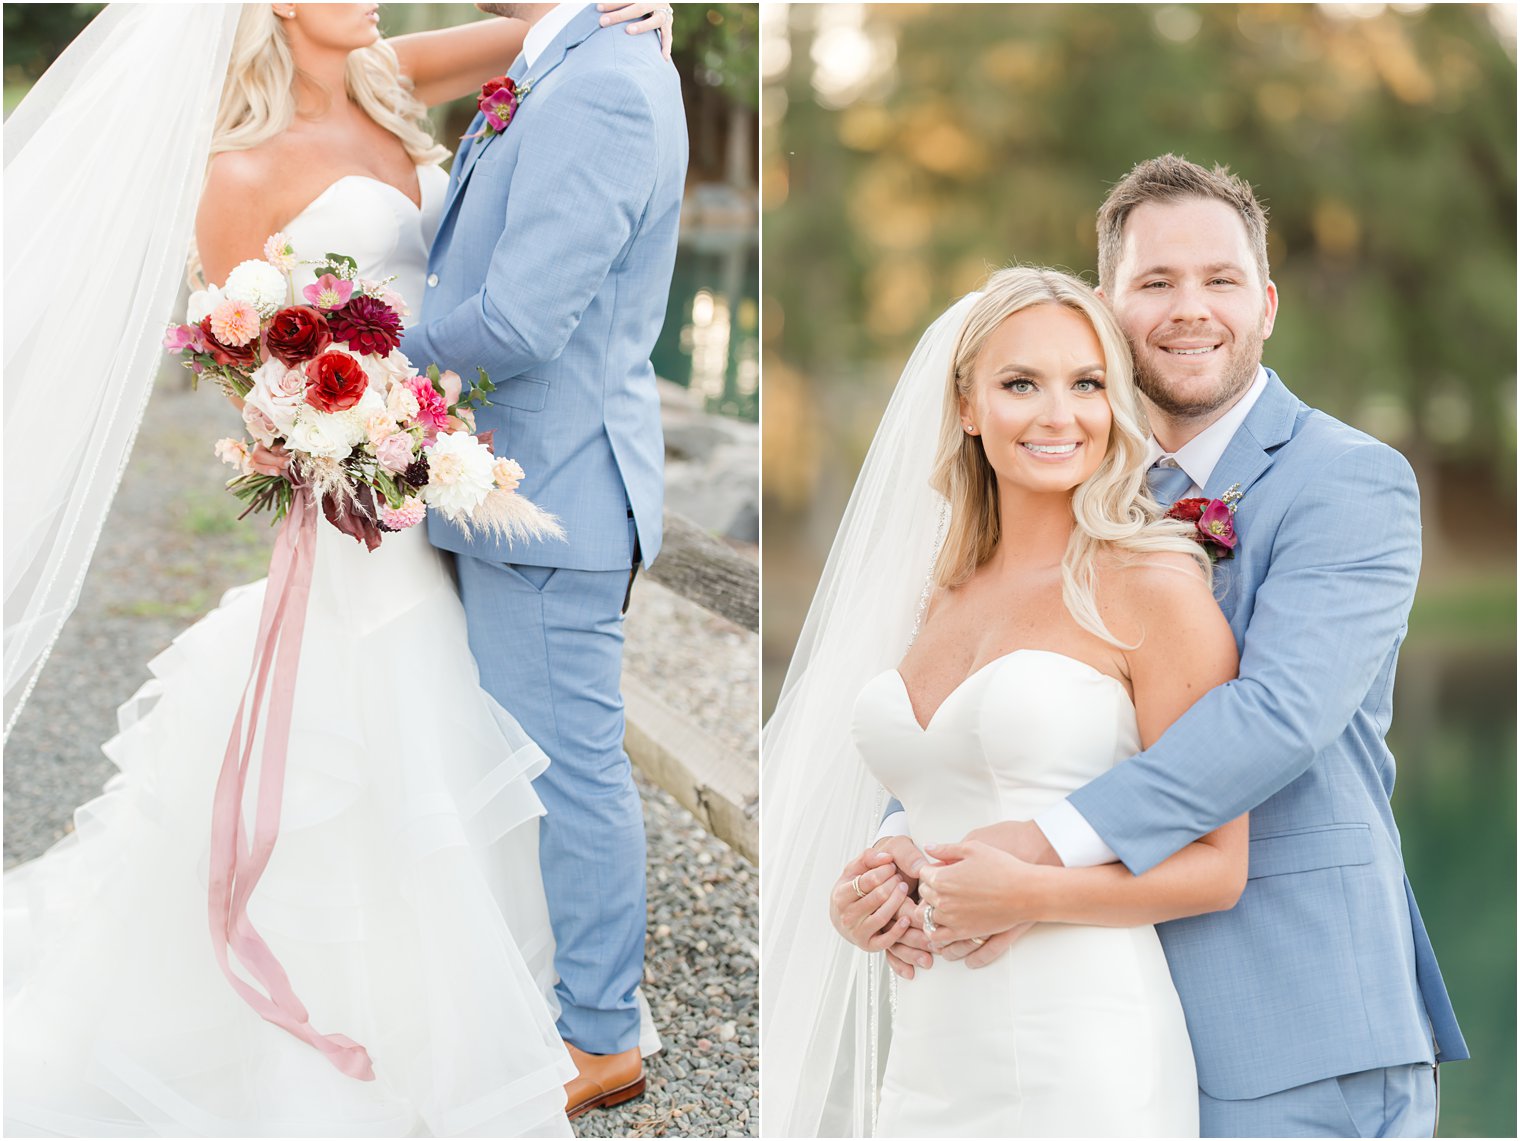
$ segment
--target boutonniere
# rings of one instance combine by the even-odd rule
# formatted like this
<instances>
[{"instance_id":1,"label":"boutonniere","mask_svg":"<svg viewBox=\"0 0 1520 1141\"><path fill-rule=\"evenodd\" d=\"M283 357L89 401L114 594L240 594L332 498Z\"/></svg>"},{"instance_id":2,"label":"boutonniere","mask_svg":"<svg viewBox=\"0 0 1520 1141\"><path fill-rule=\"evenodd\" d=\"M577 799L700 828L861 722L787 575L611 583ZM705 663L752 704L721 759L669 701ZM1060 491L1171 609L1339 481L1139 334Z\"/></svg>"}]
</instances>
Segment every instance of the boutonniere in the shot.
<instances>
[{"instance_id":1,"label":"boutonniere","mask_svg":"<svg viewBox=\"0 0 1520 1141\"><path fill-rule=\"evenodd\" d=\"M527 81L520 84L505 76L497 76L483 84L477 100L477 109L485 116L485 124L481 130L463 138L490 138L505 131L514 117L520 103L532 90L532 82Z\"/></svg>"},{"instance_id":2,"label":"boutonniere","mask_svg":"<svg viewBox=\"0 0 1520 1141\"><path fill-rule=\"evenodd\" d=\"M1168 510L1165 517L1194 525L1195 531L1192 537L1203 546L1211 561L1217 563L1233 556L1238 540L1233 524L1233 517L1242 494L1238 482L1217 499L1198 497L1180 499Z\"/></svg>"}]
</instances>

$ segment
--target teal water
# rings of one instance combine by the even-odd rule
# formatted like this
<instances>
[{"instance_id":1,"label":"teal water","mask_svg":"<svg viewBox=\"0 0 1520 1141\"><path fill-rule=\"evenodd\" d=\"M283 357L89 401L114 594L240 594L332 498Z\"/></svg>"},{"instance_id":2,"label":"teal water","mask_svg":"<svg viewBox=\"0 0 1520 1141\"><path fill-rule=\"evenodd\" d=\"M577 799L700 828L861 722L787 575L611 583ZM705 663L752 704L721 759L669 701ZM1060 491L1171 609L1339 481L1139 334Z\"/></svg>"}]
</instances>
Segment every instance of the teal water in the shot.
<instances>
[{"instance_id":1,"label":"teal water","mask_svg":"<svg viewBox=\"0 0 1520 1141\"><path fill-rule=\"evenodd\" d=\"M652 356L656 374L701 394L706 410L753 422L759 415L758 309L758 239L753 227L746 231L698 231L681 236L665 323Z\"/></svg>"},{"instance_id":2,"label":"teal water","mask_svg":"<svg viewBox=\"0 0 1520 1141\"><path fill-rule=\"evenodd\" d=\"M1441 1068L1441 1137L1512 1137L1516 1136L1516 662L1513 645L1484 648L1420 645L1413 636L1400 658L1390 743L1399 764L1393 804L1401 832L1406 866L1473 1059Z\"/></svg>"}]
</instances>

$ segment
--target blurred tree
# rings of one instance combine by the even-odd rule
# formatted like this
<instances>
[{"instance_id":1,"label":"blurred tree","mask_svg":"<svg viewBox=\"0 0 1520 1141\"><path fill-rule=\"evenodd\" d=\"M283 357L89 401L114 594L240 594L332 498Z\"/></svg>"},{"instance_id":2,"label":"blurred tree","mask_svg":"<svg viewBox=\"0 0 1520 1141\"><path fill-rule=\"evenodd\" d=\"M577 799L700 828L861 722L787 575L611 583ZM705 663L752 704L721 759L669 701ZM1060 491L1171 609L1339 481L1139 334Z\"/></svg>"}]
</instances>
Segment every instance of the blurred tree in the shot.
<instances>
[{"instance_id":1,"label":"blurred tree","mask_svg":"<svg viewBox=\"0 0 1520 1141\"><path fill-rule=\"evenodd\" d=\"M754 157L758 148L758 4L731 3L679 6L674 61L681 74L691 135L690 178L694 181L724 182L733 187L753 187L756 173Z\"/></svg>"},{"instance_id":2,"label":"blurred tree","mask_svg":"<svg viewBox=\"0 0 1520 1141\"><path fill-rule=\"evenodd\" d=\"M1515 100L1512 12L1481 6L1141 5L969 5L789 6L788 65L767 77L766 212L767 353L816 381L859 375L859 361L900 362L929 319L996 265L1018 260L1089 270L1096 264L1093 216L1106 188L1138 160L1167 151L1229 165L1251 181L1272 212L1271 258L1284 305L1266 357L1305 399L1402 447L1419 469L1429 498L1445 477L1470 492L1480 484L1484 509L1513 503L1516 279ZM1453 536L1482 516L1459 517Z\"/></svg>"},{"instance_id":3,"label":"blurred tree","mask_svg":"<svg viewBox=\"0 0 1520 1141\"><path fill-rule=\"evenodd\" d=\"M88 21L103 8L104 4L82 3L12 3L3 5L3 55L5 84L28 86L36 80Z\"/></svg>"}]
</instances>

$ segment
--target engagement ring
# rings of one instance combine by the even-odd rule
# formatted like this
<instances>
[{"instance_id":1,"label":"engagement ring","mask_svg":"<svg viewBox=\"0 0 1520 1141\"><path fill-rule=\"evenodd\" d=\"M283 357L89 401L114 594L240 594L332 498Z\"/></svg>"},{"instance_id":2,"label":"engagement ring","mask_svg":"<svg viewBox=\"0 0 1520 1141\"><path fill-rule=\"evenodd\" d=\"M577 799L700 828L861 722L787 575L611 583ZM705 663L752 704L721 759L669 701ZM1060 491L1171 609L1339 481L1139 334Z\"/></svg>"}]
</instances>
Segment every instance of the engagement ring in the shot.
<instances>
[{"instance_id":1,"label":"engagement ring","mask_svg":"<svg viewBox=\"0 0 1520 1141\"><path fill-rule=\"evenodd\" d=\"M858 875L850 882L858 898L864 898L866 894L862 889L860 885L860 876Z\"/></svg>"},{"instance_id":2,"label":"engagement ring","mask_svg":"<svg viewBox=\"0 0 1520 1141\"><path fill-rule=\"evenodd\" d=\"M923 920L923 928L926 934L932 936L936 930L936 926L933 920L933 916L934 908L932 904L925 904Z\"/></svg>"}]
</instances>

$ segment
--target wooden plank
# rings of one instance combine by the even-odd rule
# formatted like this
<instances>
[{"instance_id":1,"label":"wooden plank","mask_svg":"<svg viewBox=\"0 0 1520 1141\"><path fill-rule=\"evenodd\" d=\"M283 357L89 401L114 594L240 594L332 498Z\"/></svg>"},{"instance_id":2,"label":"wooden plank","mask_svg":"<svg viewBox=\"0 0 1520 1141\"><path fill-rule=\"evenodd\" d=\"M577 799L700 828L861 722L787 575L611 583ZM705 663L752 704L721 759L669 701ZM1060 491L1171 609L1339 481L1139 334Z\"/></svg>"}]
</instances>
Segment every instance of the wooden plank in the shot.
<instances>
[{"instance_id":1,"label":"wooden plank","mask_svg":"<svg viewBox=\"0 0 1520 1141\"><path fill-rule=\"evenodd\" d=\"M684 516L667 509L664 513L663 539L658 556L646 572L651 578L700 606L754 632L758 632L758 566Z\"/></svg>"},{"instance_id":2,"label":"wooden plank","mask_svg":"<svg viewBox=\"0 0 1520 1141\"><path fill-rule=\"evenodd\" d=\"M626 721L625 749L639 770L670 794L710 832L753 863L758 863L758 773L756 764L726 748L662 702L645 684L625 672L622 682Z\"/></svg>"}]
</instances>

